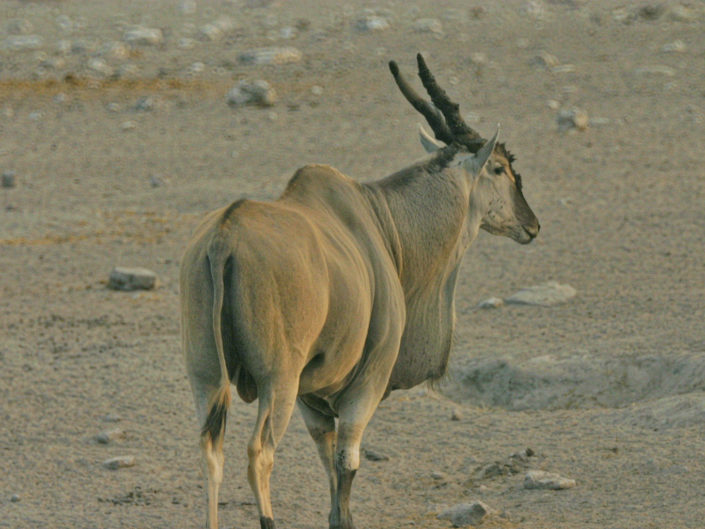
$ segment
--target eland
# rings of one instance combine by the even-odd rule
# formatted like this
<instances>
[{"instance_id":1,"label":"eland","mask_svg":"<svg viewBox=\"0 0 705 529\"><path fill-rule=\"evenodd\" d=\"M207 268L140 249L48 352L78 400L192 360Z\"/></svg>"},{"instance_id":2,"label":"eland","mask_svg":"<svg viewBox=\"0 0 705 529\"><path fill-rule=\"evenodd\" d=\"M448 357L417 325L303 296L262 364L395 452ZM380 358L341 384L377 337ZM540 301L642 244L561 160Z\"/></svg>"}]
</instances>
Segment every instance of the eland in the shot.
<instances>
[{"instance_id":1,"label":"eland","mask_svg":"<svg viewBox=\"0 0 705 529\"><path fill-rule=\"evenodd\" d=\"M431 153L427 158L380 180L362 184L325 165L308 165L296 171L280 198L269 203L244 199L209 214L191 238L182 260L180 274L181 323L184 358L195 401L208 495L208 528L218 529L218 495L223 476L223 442L232 384L244 402L258 401L258 415L248 445L248 480L257 502L262 529L275 528L270 498L270 480L275 450L297 404L327 472L331 498L330 529L353 529L349 505L352 483L360 462L360 446L364 431L380 401L395 389L405 389L443 376L447 366L455 321L454 296L460 260L481 229L527 244L537 236L540 224L523 196L521 177L512 168L513 157L495 135L488 142L462 120L458 107L439 86L419 53L418 74L432 102L417 95L392 60L388 65L403 96L425 117L435 137L422 132L422 144Z\"/></svg>"}]
</instances>

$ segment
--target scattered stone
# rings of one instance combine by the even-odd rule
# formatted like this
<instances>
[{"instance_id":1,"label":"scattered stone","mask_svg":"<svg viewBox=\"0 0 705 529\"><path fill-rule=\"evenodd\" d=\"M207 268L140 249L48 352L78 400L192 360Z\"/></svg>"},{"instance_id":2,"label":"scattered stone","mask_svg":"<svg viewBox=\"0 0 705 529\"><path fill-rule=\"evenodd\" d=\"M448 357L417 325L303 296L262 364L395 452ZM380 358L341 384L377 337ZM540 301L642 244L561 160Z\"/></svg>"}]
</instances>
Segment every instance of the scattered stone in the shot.
<instances>
[{"instance_id":1,"label":"scattered stone","mask_svg":"<svg viewBox=\"0 0 705 529\"><path fill-rule=\"evenodd\" d=\"M440 20L433 18L421 18L414 21L413 27L414 31L422 33L431 33L437 36L443 36L443 26Z\"/></svg>"},{"instance_id":2,"label":"scattered stone","mask_svg":"<svg viewBox=\"0 0 705 529\"><path fill-rule=\"evenodd\" d=\"M102 465L107 469L112 470L118 470L118 469L131 467L135 465L136 461L134 456L117 456L103 461Z\"/></svg>"},{"instance_id":3,"label":"scattered stone","mask_svg":"<svg viewBox=\"0 0 705 529\"><path fill-rule=\"evenodd\" d=\"M557 474L539 470L529 470L525 476L524 483L524 489L538 489L561 490L567 489L575 487L576 483L575 480L562 477Z\"/></svg>"},{"instance_id":4,"label":"scattered stone","mask_svg":"<svg viewBox=\"0 0 705 529\"><path fill-rule=\"evenodd\" d=\"M664 44L661 48L661 52L668 53L684 53L687 48L686 44L681 40L677 40L670 43Z\"/></svg>"},{"instance_id":5,"label":"scattered stone","mask_svg":"<svg viewBox=\"0 0 705 529\"><path fill-rule=\"evenodd\" d=\"M26 19L11 19L6 23L5 28L8 33L14 35L25 35L31 32L34 28L30 21Z\"/></svg>"},{"instance_id":6,"label":"scattered stone","mask_svg":"<svg viewBox=\"0 0 705 529\"><path fill-rule=\"evenodd\" d=\"M182 50L188 50L193 49L196 45L196 40L192 38L185 37L178 40L177 47Z\"/></svg>"},{"instance_id":7,"label":"scattered stone","mask_svg":"<svg viewBox=\"0 0 705 529\"><path fill-rule=\"evenodd\" d=\"M62 15L57 16L56 21L57 26L65 33L70 33L74 28L74 24L72 20L65 14L60 14Z\"/></svg>"},{"instance_id":8,"label":"scattered stone","mask_svg":"<svg viewBox=\"0 0 705 529\"><path fill-rule=\"evenodd\" d=\"M670 19L675 21L682 22L690 22L696 19L697 13L691 8L687 6L682 4L678 4L670 8L668 15Z\"/></svg>"},{"instance_id":9,"label":"scattered stone","mask_svg":"<svg viewBox=\"0 0 705 529\"><path fill-rule=\"evenodd\" d=\"M93 72L98 73L105 76L111 76L114 72L113 68L108 65L106 61L100 58L93 58L88 61L87 65L88 69Z\"/></svg>"},{"instance_id":10,"label":"scattered stone","mask_svg":"<svg viewBox=\"0 0 705 529\"><path fill-rule=\"evenodd\" d=\"M14 503L20 502L21 500L21 499L20 495L15 493L10 496L10 501Z\"/></svg>"},{"instance_id":11,"label":"scattered stone","mask_svg":"<svg viewBox=\"0 0 705 529\"><path fill-rule=\"evenodd\" d=\"M106 57L110 59L121 61L126 60L130 57L130 49L126 45L121 42L117 41L113 41L105 44L101 46L98 53L102 56Z\"/></svg>"},{"instance_id":12,"label":"scattered stone","mask_svg":"<svg viewBox=\"0 0 705 529\"><path fill-rule=\"evenodd\" d=\"M454 421L461 421L462 419L462 413L459 408L454 408L452 412L451 413L451 420Z\"/></svg>"},{"instance_id":13,"label":"scattered stone","mask_svg":"<svg viewBox=\"0 0 705 529\"><path fill-rule=\"evenodd\" d=\"M137 124L135 121L129 120L120 124L120 130L124 132L131 131L137 128Z\"/></svg>"},{"instance_id":14,"label":"scattered stone","mask_svg":"<svg viewBox=\"0 0 705 529\"><path fill-rule=\"evenodd\" d=\"M387 461L390 459L389 456L380 453L372 449L368 448L362 448L363 454L367 460L379 462L377 461Z\"/></svg>"},{"instance_id":15,"label":"scattered stone","mask_svg":"<svg viewBox=\"0 0 705 529\"><path fill-rule=\"evenodd\" d=\"M149 112L155 109L157 102L154 97L149 96L145 96L139 98L135 104L134 110L140 112Z\"/></svg>"},{"instance_id":16,"label":"scattered stone","mask_svg":"<svg viewBox=\"0 0 705 529\"><path fill-rule=\"evenodd\" d=\"M157 276L153 271L143 268L135 267L137 268L115 267L111 272L108 285L109 289L126 291L139 290L137 289L147 290L155 288L157 280Z\"/></svg>"},{"instance_id":17,"label":"scattered stone","mask_svg":"<svg viewBox=\"0 0 705 529\"><path fill-rule=\"evenodd\" d=\"M560 65L559 59L554 55L546 51L542 51L531 61L533 65L541 66L548 69L554 68Z\"/></svg>"},{"instance_id":18,"label":"scattered stone","mask_svg":"<svg viewBox=\"0 0 705 529\"><path fill-rule=\"evenodd\" d=\"M500 298L495 297L491 297L482 301L478 304L478 308L485 309L499 308L504 305L504 301Z\"/></svg>"},{"instance_id":19,"label":"scattered stone","mask_svg":"<svg viewBox=\"0 0 705 529\"><path fill-rule=\"evenodd\" d=\"M162 187L168 184L169 182L168 178L165 177L161 175L150 175L149 177L149 181L151 185L153 188Z\"/></svg>"},{"instance_id":20,"label":"scattered stone","mask_svg":"<svg viewBox=\"0 0 705 529\"><path fill-rule=\"evenodd\" d=\"M589 125L589 117L587 113L580 109L575 108L570 110L564 109L559 111L557 118L558 127L560 131L565 131L574 129L579 130L586 130Z\"/></svg>"},{"instance_id":21,"label":"scattered stone","mask_svg":"<svg viewBox=\"0 0 705 529\"><path fill-rule=\"evenodd\" d=\"M184 15L192 15L196 13L197 7L195 0L181 0L179 3L179 12Z\"/></svg>"},{"instance_id":22,"label":"scattered stone","mask_svg":"<svg viewBox=\"0 0 705 529\"><path fill-rule=\"evenodd\" d=\"M240 54L239 61L245 64L262 65L270 64L279 65L300 62L303 56L301 51L293 47L265 47L263 48L256 48L248 50Z\"/></svg>"},{"instance_id":23,"label":"scattered stone","mask_svg":"<svg viewBox=\"0 0 705 529\"><path fill-rule=\"evenodd\" d=\"M653 65L648 65L635 69L634 73L638 75L652 75L661 76L672 77L676 75L675 69L665 65L660 65L657 64Z\"/></svg>"},{"instance_id":24,"label":"scattered stone","mask_svg":"<svg viewBox=\"0 0 705 529\"><path fill-rule=\"evenodd\" d=\"M382 31L388 29L390 26L388 19L382 16L374 15L365 15L358 19L355 26L358 31L365 32Z\"/></svg>"},{"instance_id":25,"label":"scattered stone","mask_svg":"<svg viewBox=\"0 0 705 529\"><path fill-rule=\"evenodd\" d=\"M123 418L117 414L111 413L109 413L102 417L103 422L113 423L120 422Z\"/></svg>"},{"instance_id":26,"label":"scattered stone","mask_svg":"<svg viewBox=\"0 0 705 529\"><path fill-rule=\"evenodd\" d=\"M204 25L199 28L199 35L202 40L209 41L217 41L221 39L229 32L235 28L235 22L229 17L222 17L215 21Z\"/></svg>"},{"instance_id":27,"label":"scattered stone","mask_svg":"<svg viewBox=\"0 0 705 529\"><path fill-rule=\"evenodd\" d=\"M575 296L577 292L574 288L566 284L560 284L554 281L550 281L539 285L524 288L504 300L506 304L545 306L551 306L565 302Z\"/></svg>"},{"instance_id":28,"label":"scattered stone","mask_svg":"<svg viewBox=\"0 0 705 529\"><path fill-rule=\"evenodd\" d=\"M42 47L43 43L42 37L37 35L17 35L6 38L3 42L2 48L11 51L19 51L36 50Z\"/></svg>"},{"instance_id":29,"label":"scattered stone","mask_svg":"<svg viewBox=\"0 0 705 529\"><path fill-rule=\"evenodd\" d=\"M124 439L125 433L121 428L115 428L110 430L106 430L97 434L95 437L96 442L103 444L107 444L117 440Z\"/></svg>"},{"instance_id":30,"label":"scattered stone","mask_svg":"<svg viewBox=\"0 0 705 529\"><path fill-rule=\"evenodd\" d=\"M163 41L163 34L160 28L151 28L140 26L136 26L126 31L123 35L123 41L127 42L134 45L141 45L145 46L152 45L160 45Z\"/></svg>"},{"instance_id":31,"label":"scattered stone","mask_svg":"<svg viewBox=\"0 0 705 529\"><path fill-rule=\"evenodd\" d=\"M323 89L322 87L318 85L315 85L311 87L311 92L314 96L318 96L317 97L322 95L324 90Z\"/></svg>"},{"instance_id":32,"label":"scattered stone","mask_svg":"<svg viewBox=\"0 0 705 529\"><path fill-rule=\"evenodd\" d=\"M1 179L1 184L2 188L8 189L16 187L16 177L15 179L16 174L13 170L8 170L2 172Z\"/></svg>"},{"instance_id":33,"label":"scattered stone","mask_svg":"<svg viewBox=\"0 0 705 529\"><path fill-rule=\"evenodd\" d=\"M487 515L491 513L492 509L484 503L480 501L474 501L471 503L464 503L458 504L438 514L437 518L450 520L454 527L461 527L469 525L479 525Z\"/></svg>"},{"instance_id":34,"label":"scattered stone","mask_svg":"<svg viewBox=\"0 0 705 529\"><path fill-rule=\"evenodd\" d=\"M277 100L277 95L275 90L267 81L263 80L249 81L243 80L230 90L226 97L227 103L232 106L256 105L263 106L271 106L275 104Z\"/></svg>"}]
</instances>

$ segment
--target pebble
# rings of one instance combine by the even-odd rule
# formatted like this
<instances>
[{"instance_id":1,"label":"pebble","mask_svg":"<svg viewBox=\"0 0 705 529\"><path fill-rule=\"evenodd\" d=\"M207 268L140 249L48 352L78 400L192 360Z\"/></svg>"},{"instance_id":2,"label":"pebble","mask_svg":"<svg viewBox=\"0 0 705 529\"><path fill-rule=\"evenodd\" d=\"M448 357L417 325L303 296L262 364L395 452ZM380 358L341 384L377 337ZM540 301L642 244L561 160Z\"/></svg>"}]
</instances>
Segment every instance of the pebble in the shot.
<instances>
[{"instance_id":1,"label":"pebble","mask_svg":"<svg viewBox=\"0 0 705 529\"><path fill-rule=\"evenodd\" d=\"M458 409L456 408L452 410L451 415L451 420L454 421L461 421L462 419L462 412Z\"/></svg>"},{"instance_id":2,"label":"pebble","mask_svg":"<svg viewBox=\"0 0 705 529\"><path fill-rule=\"evenodd\" d=\"M10 170L2 172L1 179L1 184L2 188L8 189L16 187L16 180L15 176L16 176L15 172Z\"/></svg>"},{"instance_id":3,"label":"pebble","mask_svg":"<svg viewBox=\"0 0 705 529\"><path fill-rule=\"evenodd\" d=\"M120 130L124 132L131 131L137 128L137 124L135 121L129 120L120 124Z\"/></svg>"},{"instance_id":4,"label":"pebble","mask_svg":"<svg viewBox=\"0 0 705 529\"><path fill-rule=\"evenodd\" d=\"M556 474L539 470L529 470L525 476L523 488L528 489L538 489L561 490L572 488L576 486L576 480L565 478Z\"/></svg>"},{"instance_id":5,"label":"pebble","mask_svg":"<svg viewBox=\"0 0 705 529\"><path fill-rule=\"evenodd\" d=\"M118 469L131 467L135 465L136 461L134 456L117 456L103 461L102 466L110 470L118 470Z\"/></svg>"},{"instance_id":6,"label":"pebble","mask_svg":"<svg viewBox=\"0 0 705 529\"><path fill-rule=\"evenodd\" d=\"M11 51L17 51L36 50L42 47L43 43L42 37L35 35L17 35L6 38L3 42L2 48Z\"/></svg>"},{"instance_id":7,"label":"pebble","mask_svg":"<svg viewBox=\"0 0 705 529\"><path fill-rule=\"evenodd\" d=\"M357 20L355 27L359 31L363 32L382 31L390 28L390 24L387 18L376 15L365 15Z\"/></svg>"},{"instance_id":8,"label":"pebble","mask_svg":"<svg viewBox=\"0 0 705 529\"><path fill-rule=\"evenodd\" d=\"M250 81L245 80L241 81L229 91L226 97L227 103L232 106L256 105L263 106L273 106L277 100L277 95L275 90L267 81L263 80Z\"/></svg>"},{"instance_id":9,"label":"pebble","mask_svg":"<svg viewBox=\"0 0 705 529\"><path fill-rule=\"evenodd\" d=\"M479 525L492 510L488 505L480 501L474 501L470 503L461 503L449 508L438 514L437 518L450 520L454 527L463 527L469 525Z\"/></svg>"},{"instance_id":10,"label":"pebble","mask_svg":"<svg viewBox=\"0 0 705 529\"><path fill-rule=\"evenodd\" d=\"M114 423L119 422L123 419L120 415L113 413L109 413L102 417L103 422Z\"/></svg>"},{"instance_id":11,"label":"pebble","mask_svg":"<svg viewBox=\"0 0 705 529\"><path fill-rule=\"evenodd\" d=\"M577 292L572 286L565 284L560 284L554 281L550 281L539 285L524 288L504 300L506 304L544 306L553 306L565 302L575 296Z\"/></svg>"},{"instance_id":12,"label":"pebble","mask_svg":"<svg viewBox=\"0 0 705 529\"><path fill-rule=\"evenodd\" d=\"M142 26L136 26L126 31L123 35L123 41L127 42L134 45L160 45L163 41L163 34L160 28L150 28Z\"/></svg>"},{"instance_id":13,"label":"pebble","mask_svg":"<svg viewBox=\"0 0 705 529\"><path fill-rule=\"evenodd\" d=\"M15 493L10 496L10 501L14 503L20 502L21 500L21 499L20 495Z\"/></svg>"},{"instance_id":14,"label":"pebble","mask_svg":"<svg viewBox=\"0 0 705 529\"><path fill-rule=\"evenodd\" d=\"M500 298L495 297L491 297L482 301L478 304L478 308L485 309L498 308L504 305L504 301Z\"/></svg>"},{"instance_id":15,"label":"pebble","mask_svg":"<svg viewBox=\"0 0 705 529\"><path fill-rule=\"evenodd\" d=\"M583 110L576 108L571 109L564 109L559 111L557 118L558 127L560 131L565 131L573 129L580 130L585 130L588 128L590 120L588 114Z\"/></svg>"},{"instance_id":16,"label":"pebble","mask_svg":"<svg viewBox=\"0 0 705 529\"><path fill-rule=\"evenodd\" d=\"M136 268L118 267L114 267L110 274L108 286L110 289L127 291L138 290L147 290L155 288L157 281L157 275L152 271L144 268L134 267Z\"/></svg>"},{"instance_id":17,"label":"pebble","mask_svg":"<svg viewBox=\"0 0 705 529\"><path fill-rule=\"evenodd\" d=\"M96 441L101 444L107 444L113 441L117 440L124 439L125 433L122 429L118 428L114 428L116 429L106 430L97 434L95 437Z\"/></svg>"},{"instance_id":18,"label":"pebble","mask_svg":"<svg viewBox=\"0 0 705 529\"><path fill-rule=\"evenodd\" d=\"M101 46L99 50L99 54L106 57L110 59L119 60L127 60L130 56L130 48L121 42L117 41L112 41Z\"/></svg>"},{"instance_id":19,"label":"pebble","mask_svg":"<svg viewBox=\"0 0 705 529\"><path fill-rule=\"evenodd\" d=\"M111 76L114 72L113 68L108 65L106 61L100 58L93 58L88 61L87 65L88 69L92 71L100 74L106 76Z\"/></svg>"},{"instance_id":20,"label":"pebble","mask_svg":"<svg viewBox=\"0 0 705 529\"><path fill-rule=\"evenodd\" d=\"M681 40L677 40L670 43L664 44L661 48L661 52L668 53L684 53L687 49L686 44Z\"/></svg>"},{"instance_id":21,"label":"pebble","mask_svg":"<svg viewBox=\"0 0 705 529\"><path fill-rule=\"evenodd\" d=\"M239 55L239 61L245 64L261 65L270 64L279 65L291 63L296 63L301 61L303 56L302 52L296 48L292 47L264 47L247 50Z\"/></svg>"},{"instance_id":22,"label":"pebble","mask_svg":"<svg viewBox=\"0 0 705 529\"><path fill-rule=\"evenodd\" d=\"M382 454L378 452L373 449L367 448L363 448L362 451L366 459L372 461L387 461L390 459L389 456Z\"/></svg>"},{"instance_id":23,"label":"pebble","mask_svg":"<svg viewBox=\"0 0 705 529\"><path fill-rule=\"evenodd\" d=\"M672 77L676 75L675 69L665 65L653 64L655 65L648 65L635 69L634 73L638 75L660 75L668 77Z\"/></svg>"},{"instance_id":24,"label":"pebble","mask_svg":"<svg viewBox=\"0 0 705 529\"><path fill-rule=\"evenodd\" d=\"M417 32L424 33L431 33L437 36L443 35L443 26L440 20L433 18L421 18L414 21L413 26L413 30Z\"/></svg>"},{"instance_id":25,"label":"pebble","mask_svg":"<svg viewBox=\"0 0 705 529\"><path fill-rule=\"evenodd\" d=\"M10 34L17 35L22 35L30 33L34 28L30 21L26 19L12 19L7 22L5 26L5 30Z\"/></svg>"}]
</instances>

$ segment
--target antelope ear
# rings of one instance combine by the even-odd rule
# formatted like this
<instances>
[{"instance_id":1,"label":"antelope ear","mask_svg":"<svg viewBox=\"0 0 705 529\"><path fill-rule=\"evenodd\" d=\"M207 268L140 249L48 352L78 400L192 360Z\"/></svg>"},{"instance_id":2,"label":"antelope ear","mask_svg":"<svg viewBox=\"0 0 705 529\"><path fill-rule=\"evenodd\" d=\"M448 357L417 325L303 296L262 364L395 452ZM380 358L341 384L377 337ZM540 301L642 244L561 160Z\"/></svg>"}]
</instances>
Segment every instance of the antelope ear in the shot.
<instances>
[{"instance_id":1,"label":"antelope ear","mask_svg":"<svg viewBox=\"0 0 705 529\"><path fill-rule=\"evenodd\" d=\"M425 129L419 122L418 126L418 130L421 143L427 153L433 153L437 151L445 146L445 144L433 138Z\"/></svg>"},{"instance_id":2,"label":"antelope ear","mask_svg":"<svg viewBox=\"0 0 705 529\"><path fill-rule=\"evenodd\" d=\"M466 169L476 175L480 173L486 164L496 145L499 133L499 124L494 136L489 140L476 152L474 156L468 157L464 162Z\"/></svg>"}]
</instances>

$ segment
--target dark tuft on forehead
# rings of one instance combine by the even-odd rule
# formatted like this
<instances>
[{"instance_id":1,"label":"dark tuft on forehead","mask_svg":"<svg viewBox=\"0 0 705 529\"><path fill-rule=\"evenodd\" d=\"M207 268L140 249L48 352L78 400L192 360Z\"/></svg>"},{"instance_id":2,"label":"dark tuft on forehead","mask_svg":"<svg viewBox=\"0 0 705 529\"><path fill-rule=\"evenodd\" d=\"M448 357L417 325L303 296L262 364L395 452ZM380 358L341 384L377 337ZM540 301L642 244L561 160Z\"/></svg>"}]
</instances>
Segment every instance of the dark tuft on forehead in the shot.
<instances>
[{"instance_id":1,"label":"dark tuft on forehead","mask_svg":"<svg viewBox=\"0 0 705 529\"><path fill-rule=\"evenodd\" d=\"M521 175L517 172L514 169L511 165L516 159L514 155L507 149L505 143L497 143L495 147L495 151L506 158L510 166L513 175L514 175L517 188L520 192L522 189L522 182Z\"/></svg>"}]
</instances>

